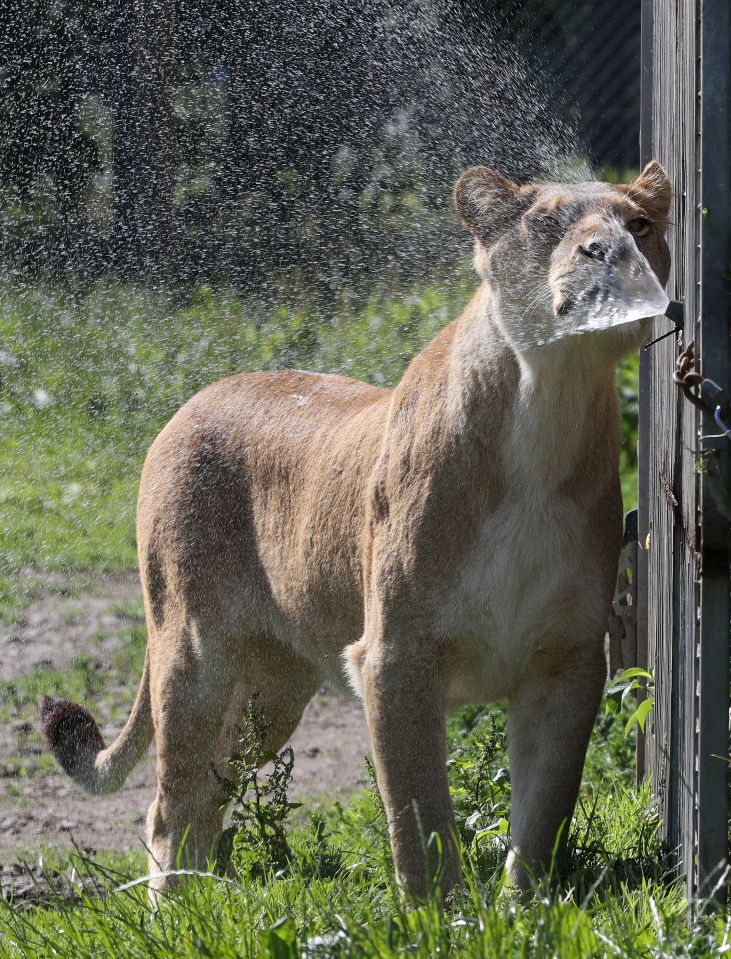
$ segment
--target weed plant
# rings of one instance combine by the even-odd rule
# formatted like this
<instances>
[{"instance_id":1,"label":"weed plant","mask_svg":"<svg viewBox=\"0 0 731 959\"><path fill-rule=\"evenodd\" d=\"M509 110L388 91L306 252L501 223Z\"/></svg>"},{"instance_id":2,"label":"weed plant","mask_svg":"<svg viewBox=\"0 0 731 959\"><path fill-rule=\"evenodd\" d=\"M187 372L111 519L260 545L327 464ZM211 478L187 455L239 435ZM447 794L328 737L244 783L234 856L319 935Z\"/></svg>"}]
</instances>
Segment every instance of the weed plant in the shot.
<instances>
[{"instance_id":1,"label":"weed plant","mask_svg":"<svg viewBox=\"0 0 731 959\"><path fill-rule=\"evenodd\" d=\"M234 816L231 828L234 874L217 875L214 868L185 879L177 890L162 897L153 910L147 895L142 855L92 858L80 851L64 862L48 862L34 898L0 904L0 955L25 959L113 957L237 957L425 957L605 957L716 957L728 951L731 940L728 917L699 905L697 918L689 923L682 889L667 870L658 836L658 819L648 785L635 790L626 771L596 784L587 781L569 833L571 869L567 875L537 882L528 901L512 900L502 888L502 864L509 835L500 828L483 831L482 821L508 808L509 791L502 724L495 710L464 710L449 721L450 774L465 867L465 887L446 903L436 899L426 903L402 902L395 888L382 806L375 790L367 788L346 804L326 803L311 809L308 821L293 826L286 794L292 759L286 753L259 782L258 792L239 790L251 778L252 740L233 763ZM623 736L622 718L611 720Z\"/></svg>"},{"instance_id":2,"label":"weed plant","mask_svg":"<svg viewBox=\"0 0 731 959\"><path fill-rule=\"evenodd\" d=\"M231 825L225 829L218 846L216 868L222 875L234 858L237 870L252 879L260 878L271 870L277 871L287 868L292 857L286 830L289 814L300 806L287 798L294 765L294 754L291 745L278 752L267 751L266 736L269 727L257 708L257 694L253 694L238 731L238 747L232 756L227 759L228 775L213 770L226 798L225 806L230 806ZM261 770L268 762L272 768L263 776Z\"/></svg>"}]
</instances>

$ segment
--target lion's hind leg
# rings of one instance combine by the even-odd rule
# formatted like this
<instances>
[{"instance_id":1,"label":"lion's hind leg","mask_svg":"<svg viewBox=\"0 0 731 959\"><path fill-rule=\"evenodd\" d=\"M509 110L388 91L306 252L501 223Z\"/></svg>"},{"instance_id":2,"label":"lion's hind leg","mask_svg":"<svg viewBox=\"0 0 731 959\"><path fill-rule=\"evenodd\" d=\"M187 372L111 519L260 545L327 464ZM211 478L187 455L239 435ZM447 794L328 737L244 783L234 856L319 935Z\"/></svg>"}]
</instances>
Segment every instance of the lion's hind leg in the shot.
<instances>
[{"instance_id":1,"label":"lion's hind leg","mask_svg":"<svg viewBox=\"0 0 731 959\"><path fill-rule=\"evenodd\" d=\"M189 622L178 626L168 622L154 635L151 662L151 695L157 754L157 793L148 813L149 872L158 876L154 883L156 889L174 885L174 877L167 875L179 867L204 867L220 827L220 814L211 801L216 785L212 768L226 713L237 682L243 671L242 652L214 630L201 631Z\"/></svg>"},{"instance_id":2,"label":"lion's hind leg","mask_svg":"<svg viewBox=\"0 0 731 959\"><path fill-rule=\"evenodd\" d=\"M251 701L264 730L263 751L269 753L279 750L291 736L307 704L321 682L313 666L269 635L242 639L233 649L230 643L206 640L204 657L194 670L184 669L176 662L167 666L153 683L153 707L156 720L158 790L148 816L150 871L160 875L155 888L173 885L176 877L164 875L181 867L202 869L215 854L222 827L226 797L216 773L231 778L226 760L239 749L244 717Z\"/></svg>"}]
</instances>

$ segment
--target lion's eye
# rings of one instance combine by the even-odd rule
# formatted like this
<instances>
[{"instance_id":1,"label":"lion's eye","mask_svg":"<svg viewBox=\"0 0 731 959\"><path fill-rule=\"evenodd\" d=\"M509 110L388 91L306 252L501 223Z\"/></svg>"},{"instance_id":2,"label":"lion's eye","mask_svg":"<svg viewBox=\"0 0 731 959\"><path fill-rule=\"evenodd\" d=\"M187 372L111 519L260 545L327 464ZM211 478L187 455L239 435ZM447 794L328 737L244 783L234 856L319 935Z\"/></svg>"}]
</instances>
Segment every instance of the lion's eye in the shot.
<instances>
[{"instance_id":1,"label":"lion's eye","mask_svg":"<svg viewBox=\"0 0 731 959\"><path fill-rule=\"evenodd\" d=\"M635 236L641 237L648 234L651 226L650 221L644 218L636 218L628 223L627 227L630 233L631 233Z\"/></svg>"}]
</instances>

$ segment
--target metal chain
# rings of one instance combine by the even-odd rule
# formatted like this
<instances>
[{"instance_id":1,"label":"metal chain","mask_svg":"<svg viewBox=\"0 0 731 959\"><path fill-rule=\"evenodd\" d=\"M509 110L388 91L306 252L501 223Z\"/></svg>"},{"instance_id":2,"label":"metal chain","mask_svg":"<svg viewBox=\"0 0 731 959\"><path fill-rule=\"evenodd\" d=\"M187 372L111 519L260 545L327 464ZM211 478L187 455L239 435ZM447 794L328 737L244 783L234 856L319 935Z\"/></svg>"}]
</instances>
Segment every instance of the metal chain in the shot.
<instances>
[{"instance_id":1,"label":"metal chain","mask_svg":"<svg viewBox=\"0 0 731 959\"><path fill-rule=\"evenodd\" d=\"M722 434L731 437L731 402L722 387L710 379L703 376L700 370L695 352L694 342L691 342L685 350L680 353L677 359L673 379L690 402L698 408L711 415L722 430Z\"/></svg>"}]
</instances>

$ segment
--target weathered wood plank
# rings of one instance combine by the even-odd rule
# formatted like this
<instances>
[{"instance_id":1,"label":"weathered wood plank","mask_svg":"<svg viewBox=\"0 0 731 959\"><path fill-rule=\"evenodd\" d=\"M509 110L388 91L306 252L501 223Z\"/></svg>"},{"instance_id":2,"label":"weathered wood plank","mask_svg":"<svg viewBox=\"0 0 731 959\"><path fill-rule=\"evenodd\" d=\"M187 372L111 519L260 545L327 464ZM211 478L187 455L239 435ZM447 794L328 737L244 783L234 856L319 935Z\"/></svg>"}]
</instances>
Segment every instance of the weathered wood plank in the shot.
<instances>
[{"instance_id":1,"label":"weathered wood plank","mask_svg":"<svg viewBox=\"0 0 731 959\"><path fill-rule=\"evenodd\" d=\"M727 778L729 747L728 704L729 686L729 624L731 620L731 593L729 582L731 535L731 439L719 437L702 442L708 453L706 469L700 475L700 529L703 566L700 595L698 807L698 881L701 894L709 894L716 888L716 897L722 900L726 885L717 886L728 861L728 801ZM701 286L700 354L703 374L725 388L731 398L731 346L729 269L731 265L731 120L728 112L731 101L731 6L727 0L700 0L701 59L699 69L701 124L700 151L700 242L699 259ZM712 416L703 415L702 430L706 436L720 432Z\"/></svg>"},{"instance_id":2,"label":"weathered wood plank","mask_svg":"<svg viewBox=\"0 0 731 959\"><path fill-rule=\"evenodd\" d=\"M656 157L665 165L675 189L669 239L673 261L668 293L685 302L685 328L680 345L671 338L658 344L642 359L640 437L640 545L645 546L639 580L639 647L656 676L656 706L638 767L649 767L662 808L664 837L680 871L685 875L689 897L708 894L727 857L727 765L716 757L728 755L729 661L729 513L731 509L731 451L728 439L717 440L715 452L700 456L701 434L719 430L679 393L671 378L678 349L695 340L704 374L727 387L731 382L731 350L728 271L731 258L729 199L731 192L731 130L728 113L731 90L731 8L726 0L643 0L644 66L643 155Z\"/></svg>"}]
</instances>

